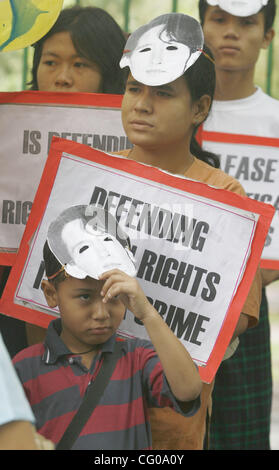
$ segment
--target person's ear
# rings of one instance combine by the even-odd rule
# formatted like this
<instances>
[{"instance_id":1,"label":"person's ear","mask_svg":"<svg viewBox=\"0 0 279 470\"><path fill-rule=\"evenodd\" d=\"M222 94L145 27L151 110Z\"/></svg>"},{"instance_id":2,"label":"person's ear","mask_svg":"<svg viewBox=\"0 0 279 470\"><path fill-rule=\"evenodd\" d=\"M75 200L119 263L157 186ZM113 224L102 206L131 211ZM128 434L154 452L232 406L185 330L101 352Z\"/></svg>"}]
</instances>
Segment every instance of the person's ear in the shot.
<instances>
[{"instance_id":1,"label":"person's ear","mask_svg":"<svg viewBox=\"0 0 279 470\"><path fill-rule=\"evenodd\" d=\"M271 43L275 35L275 30L272 28L271 28L265 33L263 42L262 47L262 49L267 49Z\"/></svg>"},{"instance_id":2,"label":"person's ear","mask_svg":"<svg viewBox=\"0 0 279 470\"><path fill-rule=\"evenodd\" d=\"M55 287L52 283L47 280L43 280L41 284L41 289L43 290L47 303L49 307L54 308L56 307L58 303L57 300L57 291Z\"/></svg>"},{"instance_id":3,"label":"person's ear","mask_svg":"<svg viewBox=\"0 0 279 470\"><path fill-rule=\"evenodd\" d=\"M203 95L201 98L194 103L194 109L193 122L194 126L197 126L201 124L207 117L210 109L211 103L211 97L208 95Z\"/></svg>"}]
</instances>

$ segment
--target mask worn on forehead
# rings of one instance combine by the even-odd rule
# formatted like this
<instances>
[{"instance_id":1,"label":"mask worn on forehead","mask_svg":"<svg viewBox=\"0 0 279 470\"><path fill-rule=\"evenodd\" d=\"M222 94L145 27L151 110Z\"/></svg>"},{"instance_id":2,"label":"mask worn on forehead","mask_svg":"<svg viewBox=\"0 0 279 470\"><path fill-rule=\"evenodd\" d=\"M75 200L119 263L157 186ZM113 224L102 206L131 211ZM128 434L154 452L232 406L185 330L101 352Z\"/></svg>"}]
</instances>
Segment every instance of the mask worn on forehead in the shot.
<instances>
[{"instance_id":1,"label":"mask worn on forehead","mask_svg":"<svg viewBox=\"0 0 279 470\"><path fill-rule=\"evenodd\" d=\"M136 273L133 255L129 247L128 238L121 230L113 216L103 209L99 207L97 212L93 213L92 217L85 215L85 210L89 206L75 206L72 210L69 218L69 210L64 211L50 226L47 239L50 248L54 255L68 274L75 278L82 279L89 276L97 280L101 274L106 271L117 268L131 276L135 276ZM105 223L105 219L110 221ZM103 217L99 217L100 213Z\"/></svg>"},{"instance_id":2,"label":"mask worn on forehead","mask_svg":"<svg viewBox=\"0 0 279 470\"><path fill-rule=\"evenodd\" d=\"M159 86L173 81L180 77L189 67L195 63L202 51L204 39L201 25L193 18L187 15L171 13L172 14L162 15L149 23L139 28L128 38L123 56L120 62L121 69L128 66L134 78L138 81L149 86Z\"/></svg>"},{"instance_id":3,"label":"mask worn on forehead","mask_svg":"<svg viewBox=\"0 0 279 470\"><path fill-rule=\"evenodd\" d=\"M243 17L250 16L259 12L262 8L262 7L267 5L269 0L206 0L209 6L219 6L223 10L232 15L237 16Z\"/></svg>"}]
</instances>

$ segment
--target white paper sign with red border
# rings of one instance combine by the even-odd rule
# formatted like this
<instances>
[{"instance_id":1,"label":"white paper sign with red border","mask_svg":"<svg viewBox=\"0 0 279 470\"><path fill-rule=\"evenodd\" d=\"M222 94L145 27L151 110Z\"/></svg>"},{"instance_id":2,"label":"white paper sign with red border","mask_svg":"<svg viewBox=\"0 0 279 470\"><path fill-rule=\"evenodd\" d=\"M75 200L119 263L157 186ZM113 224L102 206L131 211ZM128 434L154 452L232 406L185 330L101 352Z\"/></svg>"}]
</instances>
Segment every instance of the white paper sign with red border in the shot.
<instances>
[{"instance_id":1,"label":"white paper sign with red border","mask_svg":"<svg viewBox=\"0 0 279 470\"><path fill-rule=\"evenodd\" d=\"M1 162L0 183L0 264L12 265L21 239L46 160L51 140L53 135L79 142L104 151L114 152L131 146L122 127L121 112L122 95L112 95L85 93L56 93L32 91L10 93L0 93L0 138L1 142L0 155Z\"/></svg>"},{"instance_id":2,"label":"white paper sign with red border","mask_svg":"<svg viewBox=\"0 0 279 470\"><path fill-rule=\"evenodd\" d=\"M259 262L264 242L274 211L274 207L199 182L176 176L152 167L121 157L109 155L84 145L54 137L43 174L17 257L0 302L1 312L44 327L59 314L58 310L48 308L40 287L40 282L44 275L44 266L42 262L42 250L50 222L67 207L78 204L97 203L116 216L120 225L130 237L133 251L136 259L137 277L149 299L187 349L200 368L204 382L211 382L228 345ZM121 333L143 337L147 336L144 327L136 322L131 312L127 312L120 329Z\"/></svg>"},{"instance_id":3,"label":"white paper sign with red border","mask_svg":"<svg viewBox=\"0 0 279 470\"><path fill-rule=\"evenodd\" d=\"M279 138L261 137L246 135L232 134L208 131L203 130L201 134L203 148L211 151L219 155L222 170L229 174L241 183L249 197L259 201L273 205L276 211L273 218L265 243L262 255L261 267L269 269L279 269L279 183Z\"/></svg>"}]
</instances>

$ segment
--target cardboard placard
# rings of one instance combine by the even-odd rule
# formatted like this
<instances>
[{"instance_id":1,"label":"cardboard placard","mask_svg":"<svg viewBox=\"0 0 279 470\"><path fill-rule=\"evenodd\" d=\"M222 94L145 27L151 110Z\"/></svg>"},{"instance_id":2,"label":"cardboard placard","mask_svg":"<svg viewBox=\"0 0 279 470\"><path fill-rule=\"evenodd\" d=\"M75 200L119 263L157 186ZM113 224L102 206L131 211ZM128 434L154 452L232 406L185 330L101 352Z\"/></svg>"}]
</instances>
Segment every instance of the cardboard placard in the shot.
<instances>
[{"instance_id":1,"label":"cardboard placard","mask_svg":"<svg viewBox=\"0 0 279 470\"><path fill-rule=\"evenodd\" d=\"M1 143L0 156L1 162L0 185L0 264L12 265L26 224L44 167L52 137L57 136L82 143L106 151L117 151L131 146L122 127L121 114L122 95L112 95L85 93L56 93L32 91L10 93L0 93L0 129Z\"/></svg>"},{"instance_id":2,"label":"cardboard placard","mask_svg":"<svg viewBox=\"0 0 279 470\"><path fill-rule=\"evenodd\" d=\"M96 203L108 209L117 219L123 230L129 235L137 264L137 277L150 301L188 350L200 369L204 382L212 381L230 340L259 263L264 241L275 210L272 206L191 180L121 157L106 154L84 145L54 137L43 174L15 263L0 302L1 312L41 326L47 326L50 320L60 315L58 310L48 308L40 287L40 282L44 275L44 265L42 261L42 250L49 224L63 210L72 205ZM128 312L120 327L122 334L146 337L145 328L134 319L132 312Z\"/></svg>"},{"instance_id":3,"label":"cardboard placard","mask_svg":"<svg viewBox=\"0 0 279 470\"><path fill-rule=\"evenodd\" d=\"M279 188L278 184L279 178L279 138L271 138L246 135L232 134L208 131L203 130L201 136L202 144L203 148L220 155L221 169L239 181L245 189L247 196L259 201L273 205L275 208L275 213L266 240L262 255L261 263L261 267L269 269L279 269Z\"/></svg>"}]
</instances>

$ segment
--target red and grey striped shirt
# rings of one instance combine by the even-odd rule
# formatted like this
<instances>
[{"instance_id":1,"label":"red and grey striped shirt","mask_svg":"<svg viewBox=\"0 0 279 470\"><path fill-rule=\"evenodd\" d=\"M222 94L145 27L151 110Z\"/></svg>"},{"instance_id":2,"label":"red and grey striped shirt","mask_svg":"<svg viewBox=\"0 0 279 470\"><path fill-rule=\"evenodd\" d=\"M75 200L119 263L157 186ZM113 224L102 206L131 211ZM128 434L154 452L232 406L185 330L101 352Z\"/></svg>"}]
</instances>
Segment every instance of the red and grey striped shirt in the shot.
<instances>
[{"instance_id":1,"label":"red and grey striped shirt","mask_svg":"<svg viewBox=\"0 0 279 470\"><path fill-rule=\"evenodd\" d=\"M102 397L75 443L72 449L89 450L134 450L151 449L152 445L148 411L148 407L170 407L185 416L191 416L199 409L199 399L192 401L190 410L186 415L181 409L178 402L173 395L169 387L161 366L159 359L151 343L145 340L125 338L122 342L121 355ZM73 355L68 349L60 338L61 322L59 318L51 322L48 329L45 343L32 346L22 351L16 355L13 361L35 416L38 432L55 443L58 443L80 405L89 383L93 381L98 373L103 353L112 353L115 340L123 340L114 335L104 344L101 350L94 359L89 371L82 363L80 356Z\"/></svg>"}]
</instances>

